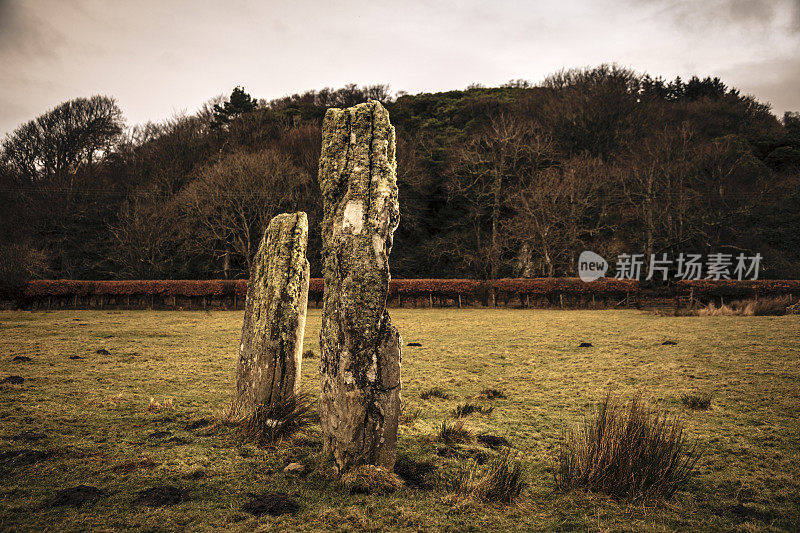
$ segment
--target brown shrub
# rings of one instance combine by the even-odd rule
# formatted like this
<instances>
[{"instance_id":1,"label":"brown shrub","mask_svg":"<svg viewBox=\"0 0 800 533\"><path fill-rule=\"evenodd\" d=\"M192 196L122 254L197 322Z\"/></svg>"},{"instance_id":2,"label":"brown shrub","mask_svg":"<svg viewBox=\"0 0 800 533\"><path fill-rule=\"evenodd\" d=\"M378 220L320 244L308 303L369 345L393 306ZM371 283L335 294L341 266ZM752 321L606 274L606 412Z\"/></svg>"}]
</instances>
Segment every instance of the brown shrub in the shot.
<instances>
[{"instance_id":1,"label":"brown shrub","mask_svg":"<svg viewBox=\"0 0 800 533\"><path fill-rule=\"evenodd\" d=\"M458 470L450 480L451 489L458 495L470 497L483 501L510 503L518 496L525 487L524 475L522 464L513 457L509 449L492 459L483 469L477 463L473 463L471 467L465 467Z\"/></svg>"},{"instance_id":2,"label":"brown shrub","mask_svg":"<svg viewBox=\"0 0 800 533\"><path fill-rule=\"evenodd\" d=\"M667 499L688 481L700 456L697 446L688 446L684 438L682 423L662 411L646 407L640 395L636 395L628 405L618 404L609 393L599 405L593 417L587 419L582 426L564 435L555 465L555 481L559 490L568 490L582 488L616 497L640 500Z\"/></svg>"},{"instance_id":3,"label":"brown shrub","mask_svg":"<svg viewBox=\"0 0 800 533\"><path fill-rule=\"evenodd\" d=\"M239 423L239 433L244 441L252 442L260 446L269 446L284 438L289 436L310 423L312 419L311 408L313 403L309 394L301 393L283 400L272 406L265 404L259 405L253 413Z\"/></svg>"},{"instance_id":4,"label":"brown shrub","mask_svg":"<svg viewBox=\"0 0 800 533\"><path fill-rule=\"evenodd\" d=\"M448 424L447 422L443 422L437 435L438 440L446 444L461 444L474 442L475 438L474 434L469 428L465 427L463 420L459 420L453 424Z\"/></svg>"}]
</instances>

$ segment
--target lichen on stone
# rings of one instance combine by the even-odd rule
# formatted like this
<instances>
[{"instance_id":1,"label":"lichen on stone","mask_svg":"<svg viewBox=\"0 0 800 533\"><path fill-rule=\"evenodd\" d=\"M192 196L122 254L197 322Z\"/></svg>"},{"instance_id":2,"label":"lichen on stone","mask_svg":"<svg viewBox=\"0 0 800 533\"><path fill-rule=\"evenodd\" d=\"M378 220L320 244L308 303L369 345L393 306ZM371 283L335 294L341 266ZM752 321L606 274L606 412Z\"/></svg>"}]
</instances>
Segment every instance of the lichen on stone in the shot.
<instances>
[{"instance_id":1,"label":"lichen on stone","mask_svg":"<svg viewBox=\"0 0 800 533\"><path fill-rule=\"evenodd\" d=\"M237 369L237 387L234 405L240 416L247 416L261 403L273 405L295 393L299 385L310 269L306 256L308 226L306 214L299 212L274 216L265 232L254 260L246 301Z\"/></svg>"},{"instance_id":2,"label":"lichen on stone","mask_svg":"<svg viewBox=\"0 0 800 533\"><path fill-rule=\"evenodd\" d=\"M325 289L322 330L320 335L321 411L326 450L333 456L338 467L343 470L358 464L376 464L390 469L394 462L397 426L400 404L400 340L385 308L390 276L388 260L399 215L395 154L395 133L386 110L380 103L371 101L346 109L328 109L324 122L319 176L324 203L322 228Z\"/></svg>"}]
</instances>

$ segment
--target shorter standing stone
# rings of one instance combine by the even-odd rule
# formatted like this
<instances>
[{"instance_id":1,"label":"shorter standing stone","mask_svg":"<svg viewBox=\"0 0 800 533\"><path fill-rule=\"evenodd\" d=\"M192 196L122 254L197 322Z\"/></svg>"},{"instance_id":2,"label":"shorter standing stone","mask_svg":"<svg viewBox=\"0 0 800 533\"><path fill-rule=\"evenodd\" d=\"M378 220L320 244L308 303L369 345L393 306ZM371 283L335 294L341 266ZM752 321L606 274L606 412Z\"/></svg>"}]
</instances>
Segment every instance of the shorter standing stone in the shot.
<instances>
[{"instance_id":1,"label":"shorter standing stone","mask_svg":"<svg viewBox=\"0 0 800 533\"><path fill-rule=\"evenodd\" d=\"M232 417L248 417L261 403L272 406L294 395L299 386L310 270L306 255L308 228L306 213L299 212L292 214L282 214L273 218L266 231L254 260L246 301L237 368L237 385Z\"/></svg>"}]
</instances>

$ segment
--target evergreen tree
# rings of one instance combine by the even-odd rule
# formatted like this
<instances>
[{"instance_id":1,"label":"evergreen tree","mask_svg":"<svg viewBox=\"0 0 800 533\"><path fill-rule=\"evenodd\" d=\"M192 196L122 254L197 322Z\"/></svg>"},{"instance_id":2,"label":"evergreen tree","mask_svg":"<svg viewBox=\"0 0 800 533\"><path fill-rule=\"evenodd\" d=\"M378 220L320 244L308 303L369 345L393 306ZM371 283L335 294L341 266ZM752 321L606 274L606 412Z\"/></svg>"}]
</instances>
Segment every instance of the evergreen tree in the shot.
<instances>
[{"instance_id":1,"label":"evergreen tree","mask_svg":"<svg viewBox=\"0 0 800 533\"><path fill-rule=\"evenodd\" d=\"M257 107L257 101L244 91L243 87L237 86L233 90L227 102L222 105L214 104L214 111L212 121L212 128L218 128L223 126L229 124L231 120L241 115L249 112L253 110Z\"/></svg>"}]
</instances>

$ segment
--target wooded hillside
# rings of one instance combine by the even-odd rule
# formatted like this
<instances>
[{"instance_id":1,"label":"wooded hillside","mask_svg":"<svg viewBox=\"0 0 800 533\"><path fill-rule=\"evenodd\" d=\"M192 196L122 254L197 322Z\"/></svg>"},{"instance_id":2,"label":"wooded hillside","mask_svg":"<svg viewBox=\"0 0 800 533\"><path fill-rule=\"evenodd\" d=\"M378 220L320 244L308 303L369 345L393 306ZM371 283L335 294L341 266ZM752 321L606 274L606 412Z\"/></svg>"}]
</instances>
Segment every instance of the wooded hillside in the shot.
<instances>
[{"instance_id":1,"label":"wooded hillside","mask_svg":"<svg viewBox=\"0 0 800 533\"><path fill-rule=\"evenodd\" d=\"M789 113L779 121L766 106L713 78L665 81L611 66L557 73L536 86L519 80L497 88L473 87L463 91L392 95L386 86L312 91L268 102L258 101L238 87L228 98L212 101L198 113L126 129L115 100L101 96L67 102L7 135L0 150L0 242L3 258L0 273L7 282L27 277L79 279L172 279L243 278L269 218L282 211L305 210L309 215L312 276L319 276L320 199L317 178L321 121L326 109L377 99L386 104L396 130L401 219L392 254L392 274L399 278L474 278L575 276L577 255L586 248L612 260L620 253L762 253L762 278L800 278L800 116Z\"/></svg>"}]
</instances>

